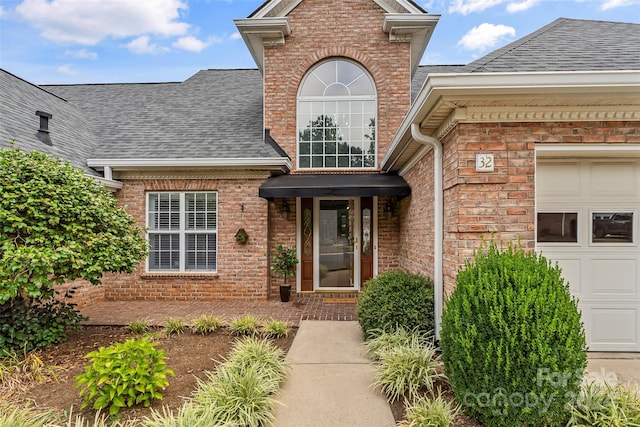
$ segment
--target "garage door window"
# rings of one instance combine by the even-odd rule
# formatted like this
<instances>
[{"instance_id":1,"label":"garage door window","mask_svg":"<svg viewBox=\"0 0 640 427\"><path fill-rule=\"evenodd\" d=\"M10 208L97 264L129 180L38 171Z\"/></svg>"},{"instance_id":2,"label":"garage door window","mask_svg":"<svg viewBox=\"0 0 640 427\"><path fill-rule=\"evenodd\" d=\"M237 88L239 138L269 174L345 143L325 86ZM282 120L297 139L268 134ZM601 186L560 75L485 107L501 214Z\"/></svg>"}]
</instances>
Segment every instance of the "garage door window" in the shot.
<instances>
[{"instance_id":1,"label":"garage door window","mask_svg":"<svg viewBox=\"0 0 640 427\"><path fill-rule=\"evenodd\" d=\"M634 212L592 212L592 243L601 244L634 243Z\"/></svg>"},{"instance_id":2,"label":"garage door window","mask_svg":"<svg viewBox=\"0 0 640 427\"><path fill-rule=\"evenodd\" d=\"M577 212L539 212L537 216L537 243L578 243L578 216Z\"/></svg>"}]
</instances>

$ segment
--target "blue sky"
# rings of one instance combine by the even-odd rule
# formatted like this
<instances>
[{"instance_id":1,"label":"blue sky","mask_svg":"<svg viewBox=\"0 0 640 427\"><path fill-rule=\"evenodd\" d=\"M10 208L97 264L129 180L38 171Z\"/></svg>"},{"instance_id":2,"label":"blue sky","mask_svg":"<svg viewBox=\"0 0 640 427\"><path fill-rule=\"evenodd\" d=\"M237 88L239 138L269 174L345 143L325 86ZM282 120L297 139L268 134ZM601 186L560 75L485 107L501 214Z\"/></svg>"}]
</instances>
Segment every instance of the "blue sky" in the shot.
<instances>
[{"instance_id":1,"label":"blue sky","mask_svg":"<svg viewBox=\"0 0 640 427\"><path fill-rule=\"evenodd\" d=\"M233 24L233 19L244 18L262 4L263 0L0 0L0 67L33 83L89 83L182 81L203 68L255 68L255 64ZM442 15L421 64L464 64L525 35L560 17L640 23L640 0L416 0L429 13Z\"/></svg>"}]
</instances>

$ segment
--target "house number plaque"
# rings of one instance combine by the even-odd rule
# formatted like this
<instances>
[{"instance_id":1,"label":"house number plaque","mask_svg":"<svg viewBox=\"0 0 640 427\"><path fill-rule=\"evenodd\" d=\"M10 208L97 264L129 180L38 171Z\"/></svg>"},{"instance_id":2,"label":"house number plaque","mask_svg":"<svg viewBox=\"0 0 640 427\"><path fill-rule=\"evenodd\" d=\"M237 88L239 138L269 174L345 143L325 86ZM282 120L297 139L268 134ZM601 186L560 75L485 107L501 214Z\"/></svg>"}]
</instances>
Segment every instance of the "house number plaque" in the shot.
<instances>
[{"instance_id":1,"label":"house number plaque","mask_svg":"<svg viewBox=\"0 0 640 427\"><path fill-rule=\"evenodd\" d=\"M494 154L476 154L476 172L494 172Z\"/></svg>"}]
</instances>

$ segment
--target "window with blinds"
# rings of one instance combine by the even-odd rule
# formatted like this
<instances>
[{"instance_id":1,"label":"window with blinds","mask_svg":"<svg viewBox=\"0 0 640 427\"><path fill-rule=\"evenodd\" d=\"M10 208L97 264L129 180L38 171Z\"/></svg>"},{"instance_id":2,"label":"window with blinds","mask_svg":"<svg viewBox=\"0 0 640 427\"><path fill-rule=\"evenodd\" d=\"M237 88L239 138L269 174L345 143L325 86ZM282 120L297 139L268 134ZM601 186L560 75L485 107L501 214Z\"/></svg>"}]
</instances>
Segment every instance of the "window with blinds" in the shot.
<instances>
[{"instance_id":1,"label":"window with blinds","mask_svg":"<svg viewBox=\"0 0 640 427\"><path fill-rule=\"evenodd\" d=\"M181 272L202 271L213 272L217 271L217 192L156 192L147 194L147 223L149 244L148 271L162 271Z\"/></svg>"}]
</instances>

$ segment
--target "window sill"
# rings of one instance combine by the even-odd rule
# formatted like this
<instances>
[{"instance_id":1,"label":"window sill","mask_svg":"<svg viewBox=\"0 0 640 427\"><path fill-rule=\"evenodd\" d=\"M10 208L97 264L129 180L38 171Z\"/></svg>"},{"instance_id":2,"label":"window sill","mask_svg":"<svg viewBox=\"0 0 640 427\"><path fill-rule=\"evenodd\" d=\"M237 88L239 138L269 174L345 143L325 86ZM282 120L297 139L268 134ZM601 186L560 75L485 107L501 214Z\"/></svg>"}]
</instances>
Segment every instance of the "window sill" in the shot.
<instances>
[{"instance_id":1,"label":"window sill","mask_svg":"<svg viewBox=\"0 0 640 427\"><path fill-rule=\"evenodd\" d=\"M194 279L198 279L207 278L205 279L217 278L219 277L217 272L145 272L140 275L140 279L162 279L171 278Z\"/></svg>"}]
</instances>

